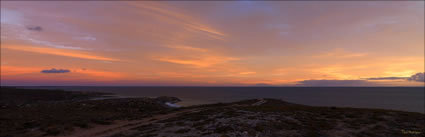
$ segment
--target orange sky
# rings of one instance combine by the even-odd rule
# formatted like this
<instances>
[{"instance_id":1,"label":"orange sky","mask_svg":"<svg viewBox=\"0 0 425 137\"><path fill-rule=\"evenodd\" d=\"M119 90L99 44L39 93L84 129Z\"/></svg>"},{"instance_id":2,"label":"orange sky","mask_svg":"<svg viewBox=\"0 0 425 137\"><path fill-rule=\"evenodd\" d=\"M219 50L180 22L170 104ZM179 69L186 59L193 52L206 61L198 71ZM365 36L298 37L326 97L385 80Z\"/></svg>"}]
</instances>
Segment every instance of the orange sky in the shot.
<instances>
[{"instance_id":1,"label":"orange sky","mask_svg":"<svg viewBox=\"0 0 425 137\"><path fill-rule=\"evenodd\" d=\"M424 86L424 1L374 1L340 2L334 1L324 2L302 1L213 1L201 2L193 1L159 2L139 1L129 2L107 1L72 2L62 1L47 2L37 1L1 1L1 85L27 85L34 86L77 85L186 86L370 86Z\"/></svg>"}]
</instances>

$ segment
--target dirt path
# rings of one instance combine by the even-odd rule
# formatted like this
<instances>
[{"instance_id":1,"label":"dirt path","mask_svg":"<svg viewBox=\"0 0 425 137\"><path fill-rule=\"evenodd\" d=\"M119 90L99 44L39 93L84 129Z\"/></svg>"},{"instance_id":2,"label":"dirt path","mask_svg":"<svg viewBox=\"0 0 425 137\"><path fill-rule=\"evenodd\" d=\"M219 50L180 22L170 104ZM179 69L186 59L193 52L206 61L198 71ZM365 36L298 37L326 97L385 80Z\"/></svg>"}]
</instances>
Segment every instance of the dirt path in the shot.
<instances>
[{"instance_id":1,"label":"dirt path","mask_svg":"<svg viewBox=\"0 0 425 137\"><path fill-rule=\"evenodd\" d=\"M171 113L160 115L158 115L140 120L128 121L116 121L114 124L110 125L101 125L88 129L80 129L73 131L73 133L69 135L61 136L64 137L105 137L113 135L118 133L123 132L142 125L145 125L153 123L157 121L163 120L174 117L178 116L180 114L185 113L189 113L198 112L202 110L203 109L197 108L193 109L187 109Z\"/></svg>"},{"instance_id":2,"label":"dirt path","mask_svg":"<svg viewBox=\"0 0 425 137\"><path fill-rule=\"evenodd\" d=\"M108 125L98 125L92 128L86 129L77 129L73 131L74 132L69 135L61 136L62 137L105 137L110 136L123 132L128 131L133 128L144 125L150 124L162 120L175 117L179 115L179 114L188 113L198 112L202 110L202 108L195 108L193 109L187 109L171 113L160 115L158 115L140 120L126 121L125 120L119 121L115 121L114 124ZM267 102L267 100L263 99L258 99L258 102L250 105L253 106L258 106L263 104Z\"/></svg>"},{"instance_id":3,"label":"dirt path","mask_svg":"<svg viewBox=\"0 0 425 137\"><path fill-rule=\"evenodd\" d=\"M267 100L265 100L262 98L257 100L259 100L259 101L251 105L254 106L258 106L263 104L267 102Z\"/></svg>"}]
</instances>

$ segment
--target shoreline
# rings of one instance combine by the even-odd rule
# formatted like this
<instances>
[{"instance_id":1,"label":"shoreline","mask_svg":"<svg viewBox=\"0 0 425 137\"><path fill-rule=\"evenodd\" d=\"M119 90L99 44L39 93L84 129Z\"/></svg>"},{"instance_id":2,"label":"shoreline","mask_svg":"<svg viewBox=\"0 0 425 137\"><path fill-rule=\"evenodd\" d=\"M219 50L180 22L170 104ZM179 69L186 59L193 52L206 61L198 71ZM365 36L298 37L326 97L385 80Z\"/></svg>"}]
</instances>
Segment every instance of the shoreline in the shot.
<instances>
[{"instance_id":1,"label":"shoreline","mask_svg":"<svg viewBox=\"0 0 425 137\"><path fill-rule=\"evenodd\" d=\"M223 103L249 99L264 98L276 98L295 103L314 106L333 106L342 107L365 108L387 109L404 111L425 113L424 104L424 87L355 87L357 88L349 87L270 87L211 87L213 88L205 87L83 87L56 87L44 88L47 89L58 89L76 91L89 91L111 93L121 96L132 97L156 97L165 95L170 96L177 97L184 100L178 104L184 106L217 103L221 102Z\"/></svg>"},{"instance_id":2,"label":"shoreline","mask_svg":"<svg viewBox=\"0 0 425 137\"><path fill-rule=\"evenodd\" d=\"M1 116L2 122L1 127L2 131L0 136L14 136L18 137L29 136L82 136L86 135L93 136L129 137L134 136L224 136L271 136L275 135L284 136L331 136L378 136L382 135L401 136L405 133L419 133L418 136L425 134L420 129L424 129L425 114L414 112L409 112L393 110L343 107L319 107L290 103L277 99L265 98L244 100L227 103L221 103L184 106L179 108L171 107L167 103L178 103L180 99L172 97L162 97L152 98L148 97L132 98L113 98L94 100L90 97L111 97L111 94L88 94L84 92L76 92L41 90L13 89L24 91L19 93L25 93L36 91L39 96L35 98L24 94L20 97L14 96L18 100L8 100L22 102L22 99L36 99L14 106L5 106L8 99L2 98ZM7 95L9 89L2 87L2 95ZM57 100L58 97L65 100ZM379 134L372 132L377 130ZM356 129L367 128L363 130ZM73 97L65 97L71 95Z\"/></svg>"}]
</instances>

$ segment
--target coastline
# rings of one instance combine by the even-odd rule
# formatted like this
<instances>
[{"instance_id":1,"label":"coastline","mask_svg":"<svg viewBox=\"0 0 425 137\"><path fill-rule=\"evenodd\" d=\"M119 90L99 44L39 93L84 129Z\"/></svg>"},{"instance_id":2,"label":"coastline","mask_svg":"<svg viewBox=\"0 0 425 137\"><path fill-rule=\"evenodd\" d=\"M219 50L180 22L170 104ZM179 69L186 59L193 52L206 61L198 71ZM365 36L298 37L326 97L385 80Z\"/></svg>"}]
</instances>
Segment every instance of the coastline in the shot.
<instances>
[{"instance_id":1,"label":"coastline","mask_svg":"<svg viewBox=\"0 0 425 137\"><path fill-rule=\"evenodd\" d=\"M179 105L186 106L205 104L222 103L228 103L247 99L266 98L274 98L283 100L294 103L315 106L331 106L342 107L365 108L387 109L425 113L424 104L424 87L90 87L79 86L75 87L44 87L39 89L57 89L71 91L85 91L109 93L126 97L156 97L165 95L168 96L177 97L183 100L182 102L178 102Z\"/></svg>"},{"instance_id":2,"label":"coastline","mask_svg":"<svg viewBox=\"0 0 425 137\"><path fill-rule=\"evenodd\" d=\"M13 106L9 104L5 106L6 101L2 98L1 117L2 121L1 128L1 136L83 136L89 134L89 136L120 136L124 137L137 136L245 136L354 136L423 136L424 134L421 129L424 129L425 114L420 113L378 109L330 107L320 107L295 104L276 99L256 99L246 100L229 103L222 103L199 105L176 108L170 107L166 102L177 103L181 99L170 97L148 98L105 98L100 100L91 99L106 96L111 97L111 94L88 94L84 92L75 92L71 94L66 91L52 91L60 94L54 95L46 89L47 99L40 98L42 91L38 91L39 97L31 101ZM2 87L2 97L9 93ZM72 95L71 98L59 97ZM55 100L47 100L54 96ZM61 98L66 101L59 100L55 98ZM30 92L26 89L18 89ZM78 133L88 133L83 135Z\"/></svg>"}]
</instances>

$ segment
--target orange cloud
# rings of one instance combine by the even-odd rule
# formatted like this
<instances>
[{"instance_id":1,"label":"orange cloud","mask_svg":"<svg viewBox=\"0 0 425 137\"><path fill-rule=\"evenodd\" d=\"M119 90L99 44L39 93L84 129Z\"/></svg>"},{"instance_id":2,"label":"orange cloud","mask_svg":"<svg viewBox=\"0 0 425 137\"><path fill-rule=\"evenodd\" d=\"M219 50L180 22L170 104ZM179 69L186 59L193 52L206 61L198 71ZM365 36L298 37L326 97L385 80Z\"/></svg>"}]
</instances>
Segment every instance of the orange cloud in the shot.
<instances>
[{"instance_id":1,"label":"orange cloud","mask_svg":"<svg viewBox=\"0 0 425 137\"><path fill-rule=\"evenodd\" d=\"M328 57L339 58L350 58L363 57L369 55L365 53L354 53L348 52L343 49L337 48L339 49L336 49L332 51L318 55L312 57L326 58Z\"/></svg>"},{"instance_id":2,"label":"orange cloud","mask_svg":"<svg viewBox=\"0 0 425 137\"><path fill-rule=\"evenodd\" d=\"M194 59L181 59L177 57L163 57L157 58L157 60L171 63L187 65L191 65L197 67L209 67L216 64L224 63L230 61L239 60L238 58L219 56L215 56L209 55L200 58Z\"/></svg>"},{"instance_id":3,"label":"orange cloud","mask_svg":"<svg viewBox=\"0 0 425 137\"><path fill-rule=\"evenodd\" d=\"M102 80L111 80L116 79L123 78L126 76L125 75L119 72L113 72L97 70L87 69L70 69L72 73L64 74L60 74L62 75L60 76L65 75L68 77L62 77L59 79L83 79ZM1 68L1 76L6 76L29 75L36 78L41 78L44 76L54 76L56 75L51 75L41 74L40 71L50 67L32 67L12 66L6 66L2 65L0 68ZM59 77L49 77L55 79ZM81 75L85 76L89 76L87 77L81 77Z\"/></svg>"},{"instance_id":4,"label":"orange cloud","mask_svg":"<svg viewBox=\"0 0 425 137\"><path fill-rule=\"evenodd\" d=\"M238 74L244 75L255 74L257 72L253 72L249 71L250 72L241 72Z\"/></svg>"},{"instance_id":5,"label":"orange cloud","mask_svg":"<svg viewBox=\"0 0 425 137\"><path fill-rule=\"evenodd\" d=\"M237 82L239 83L249 85L271 85L278 86L283 84L287 84L289 83L293 84L293 81L289 80L275 79L262 79L264 80L258 79L260 80L241 80Z\"/></svg>"},{"instance_id":6,"label":"orange cloud","mask_svg":"<svg viewBox=\"0 0 425 137\"><path fill-rule=\"evenodd\" d=\"M18 75L24 74L37 73L41 71L42 69L43 68L31 67L24 67L8 66L2 65L0 66L1 70L1 76L5 76Z\"/></svg>"},{"instance_id":7,"label":"orange cloud","mask_svg":"<svg viewBox=\"0 0 425 137\"><path fill-rule=\"evenodd\" d=\"M140 9L144 9L154 14L149 15L154 16L161 19L167 20L167 22L173 22L183 26L188 30L191 31L204 32L209 36L216 39L223 40L227 35L219 31L218 30L207 25L202 23L201 22L200 20L190 16L184 14L184 13L164 4L148 2L144 2L143 4L133 3L128 3L131 5L136 7ZM160 17L163 16L165 17Z\"/></svg>"},{"instance_id":8,"label":"orange cloud","mask_svg":"<svg viewBox=\"0 0 425 137\"><path fill-rule=\"evenodd\" d=\"M166 46L173 49L178 49L171 52L173 53L163 53L168 55L164 56L157 56L153 57L155 61L156 60L172 63L185 65L189 65L201 68L205 67L209 67L214 65L219 64L225 63L231 61L240 60L239 58L220 55L220 54L210 50L202 48L198 48L189 46L181 45L174 45L170 46ZM175 56L171 56L168 54L176 54Z\"/></svg>"},{"instance_id":9,"label":"orange cloud","mask_svg":"<svg viewBox=\"0 0 425 137\"><path fill-rule=\"evenodd\" d=\"M45 54L61 56L77 58L84 59L96 60L107 61L121 61L118 59L111 58L100 56L99 56L84 52L80 51L72 50L49 48L44 47L24 46L12 45L8 45L6 46L2 46L2 48L3 48L11 50L21 51L37 53L41 54Z\"/></svg>"},{"instance_id":10,"label":"orange cloud","mask_svg":"<svg viewBox=\"0 0 425 137\"><path fill-rule=\"evenodd\" d=\"M194 78L201 78L206 76L202 75L199 75L191 73L187 73L175 72L158 72L159 76L164 77L168 77L173 78L180 77L178 78L182 77L189 78L187 77Z\"/></svg>"},{"instance_id":11,"label":"orange cloud","mask_svg":"<svg viewBox=\"0 0 425 137\"><path fill-rule=\"evenodd\" d=\"M86 75L93 77L104 78L113 79L122 78L125 76L121 73L117 72L112 72L96 70L84 69L77 69L79 70L75 70L72 72Z\"/></svg>"},{"instance_id":12,"label":"orange cloud","mask_svg":"<svg viewBox=\"0 0 425 137\"><path fill-rule=\"evenodd\" d=\"M206 49L193 47L189 46L181 45L171 45L167 46L167 47L175 49L183 50L192 51L203 52L207 52L208 50Z\"/></svg>"}]
</instances>

